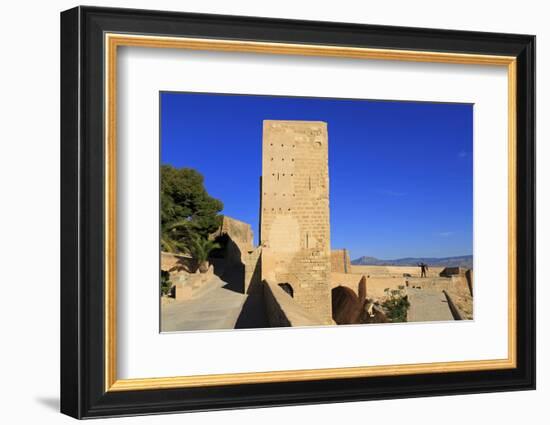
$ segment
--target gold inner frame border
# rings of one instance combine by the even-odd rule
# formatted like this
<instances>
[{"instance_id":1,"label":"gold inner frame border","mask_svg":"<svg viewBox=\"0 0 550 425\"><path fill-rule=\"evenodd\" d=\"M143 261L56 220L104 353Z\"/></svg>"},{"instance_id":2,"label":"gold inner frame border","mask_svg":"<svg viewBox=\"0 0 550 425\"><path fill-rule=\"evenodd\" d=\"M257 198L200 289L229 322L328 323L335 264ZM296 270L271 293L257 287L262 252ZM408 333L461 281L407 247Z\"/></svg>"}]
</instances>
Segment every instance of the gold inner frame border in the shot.
<instances>
[{"instance_id":1,"label":"gold inner frame border","mask_svg":"<svg viewBox=\"0 0 550 425\"><path fill-rule=\"evenodd\" d=\"M506 56L368 48L212 39L171 37L106 33L104 37L105 55L104 71L105 125L104 133L105 157L105 271L104 279L105 299L105 369L104 373L105 391L128 391L264 383L369 377L507 369L515 368L517 364L516 341L517 278L516 273L517 244L516 221L516 154L517 150L516 107L516 90L517 84L516 57ZM120 46L238 52L289 55L315 56L418 62L503 66L507 68L508 78L508 358L502 359L352 367L185 376L118 379L116 370L117 358L116 289L116 208L117 118L117 51Z\"/></svg>"}]
</instances>

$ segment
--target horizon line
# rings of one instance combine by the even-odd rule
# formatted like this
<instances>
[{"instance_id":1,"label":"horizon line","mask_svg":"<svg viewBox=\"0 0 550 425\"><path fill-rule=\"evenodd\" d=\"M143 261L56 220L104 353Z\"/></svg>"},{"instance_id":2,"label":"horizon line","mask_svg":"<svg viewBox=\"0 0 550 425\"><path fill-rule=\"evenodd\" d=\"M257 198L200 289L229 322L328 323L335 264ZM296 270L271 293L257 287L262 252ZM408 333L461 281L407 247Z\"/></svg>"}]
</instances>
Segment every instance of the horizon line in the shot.
<instances>
[{"instance_id":1,"label":"horizon line","mask_svg":"<svg viewBox=\"0 0 550 425\"><path fill-rule=\"evenodd\" d=\"M367 255L362 255L350 261L355 261L355 260L367 257L368 258L372 258L379 261L393 261L407 259L425 259L429 258L434 259L447 259L463 257L473 257L473 252L472 254L456 255L436 257L437 256L406 256L394 258L381 258L373 256Z\"/></svg>"}]
</instances>

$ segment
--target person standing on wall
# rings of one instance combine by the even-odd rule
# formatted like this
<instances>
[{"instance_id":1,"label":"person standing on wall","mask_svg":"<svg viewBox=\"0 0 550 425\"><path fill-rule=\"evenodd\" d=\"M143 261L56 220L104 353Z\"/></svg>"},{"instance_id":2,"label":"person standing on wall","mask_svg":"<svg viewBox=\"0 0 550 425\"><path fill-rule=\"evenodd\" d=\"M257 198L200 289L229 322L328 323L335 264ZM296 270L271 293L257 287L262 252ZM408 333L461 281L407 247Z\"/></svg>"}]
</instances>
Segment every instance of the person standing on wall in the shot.
<instances>
[{"instance_id":1,"label":"person standing on wall","mask_svg":"<svg viewBox=\"0 0 550 425\"><path fill-rule=\"evenodd\" d=\"M426 272L429 270L428 265L422 262L417 265L421 268L421 278L425 278L426 276Z\"/></svg>"}]
</instances>

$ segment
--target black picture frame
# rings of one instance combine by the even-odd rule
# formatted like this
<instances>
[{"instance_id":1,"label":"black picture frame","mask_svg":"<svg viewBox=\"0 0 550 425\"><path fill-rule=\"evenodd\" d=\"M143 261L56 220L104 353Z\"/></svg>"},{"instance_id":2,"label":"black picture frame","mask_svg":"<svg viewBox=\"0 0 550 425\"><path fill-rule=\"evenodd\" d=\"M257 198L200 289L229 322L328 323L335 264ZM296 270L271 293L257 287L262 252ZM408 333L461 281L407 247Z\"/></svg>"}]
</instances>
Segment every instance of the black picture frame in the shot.
<instances>
[{"instance_id":1,"label":"black picture frame","mask_svg":"<svg viewBox=\"0 0 550 425\"><path fill-rule=\"evenodd\" d=\"M61 13L61 412L76 418L83 418L305 404L535 389L535 36L525 35L443 30L321 22L91 7L77 7ZM106 32L145 34L338 46L515 56L517 62L517 367L512 369L285 382L113 392L105 391L104 288L105 252L104 227L105 153L102 141L104 136L104 36Z\"/></svg>"}]
</instances>

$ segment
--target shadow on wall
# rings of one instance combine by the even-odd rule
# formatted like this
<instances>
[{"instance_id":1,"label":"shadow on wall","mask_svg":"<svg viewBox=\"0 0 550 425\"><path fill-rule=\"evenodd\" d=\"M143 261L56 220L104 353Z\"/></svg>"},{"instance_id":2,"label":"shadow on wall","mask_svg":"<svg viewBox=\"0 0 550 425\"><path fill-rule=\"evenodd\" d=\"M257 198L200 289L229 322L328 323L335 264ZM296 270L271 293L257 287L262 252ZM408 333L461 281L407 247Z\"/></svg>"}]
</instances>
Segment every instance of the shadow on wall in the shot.
<instances>
[{"instance_id":1,"label":"shadow on wall","mask_svg":"<svg viewBox=\"0 0 550 425\"><path fill-rule=\"evenodd\" d=\"M259 257L258 252L252 248L252 240L248 225L239 221L225 216L223 225L215 239L221 245L220 249L213 252L212 259L215 274L227 284L223 288L239 293L248 295L234 328L240 329L269 327L269 323L266 315L263 288L261 281L261 262L257 261ZM247 245L251 250L247 250Z\"/></svg>"},{"instance_id":2,"label":"shadow on wall","mask_svg":"<svg viewBox=\"0 0 550 425\"><path fill-rule=\"evenodd\" d=\"M266 310L264 298L264 286L261 281L261 261L257 261L249 278L250 282L246 292L248 296L244 304L240 315L236 323L235 328L240 329L265 328L270 326Z\"/></svg>"},{"instance_id":3,"label":"shadow on wall","mask_svg":"<svg viewBox=\"0 0 550 425\"><path fill-rule=\"evenodd\" d=\"M214 273L227 284L223 288L239 293L244 293L244 279L245 271L240 246L226 233L216 236L215 240L222 248L213 251L210 260L214 267Z\"/></svg>"}]
</instances>

